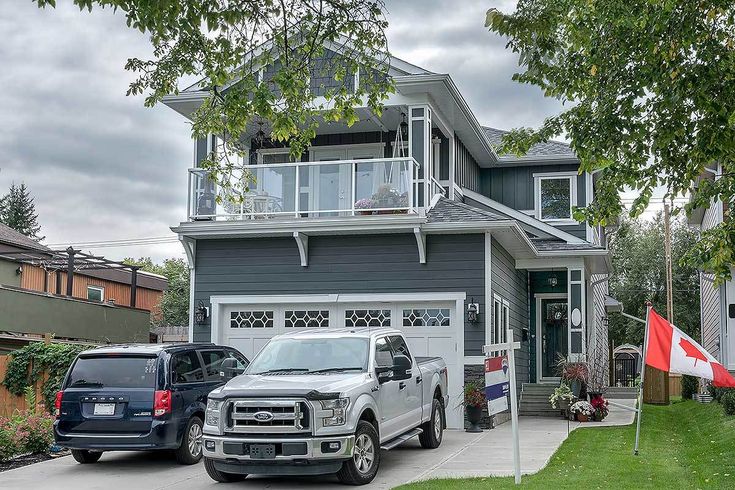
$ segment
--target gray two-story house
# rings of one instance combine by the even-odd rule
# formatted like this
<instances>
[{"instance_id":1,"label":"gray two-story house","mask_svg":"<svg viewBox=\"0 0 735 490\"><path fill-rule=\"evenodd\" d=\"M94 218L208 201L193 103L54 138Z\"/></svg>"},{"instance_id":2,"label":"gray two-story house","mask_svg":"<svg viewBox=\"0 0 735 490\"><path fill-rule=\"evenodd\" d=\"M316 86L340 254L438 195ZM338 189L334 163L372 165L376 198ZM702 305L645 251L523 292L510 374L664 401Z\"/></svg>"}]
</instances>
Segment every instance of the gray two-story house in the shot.
<instances>
[{"instance_id":1,"label":"gray two-story house","mask_svg":"<svg viewBox=\"0 0 735 490\"><path fill-rule=\"evenodd\" d=\"M239 199L215 199L219 190L196 165L216 146L216 135L195 143L193 168L189 170L189 198L187 219L174 228L186 250L192 271L191 340L231 344L251 358L273 335L301 328L388 326L404 331L414 355L444 356L450 371L449 428L462 426L462 408L457 408L466 378L483 373L483 345L504 341L508 325L523 348L516 355L520 383L558 382L555 366L560 355L581 361L590 354L606 360L608 353L604 301L610 264L603 232L572 219L572 207L590 204L595 191L595 175L579 172L579 162L568 146L554 141L536 146L521 159L494 151L504 132L481 126L449 74L437 74L392 57L390 71L396 86L379 117L367 108L357 108L361 120L351 127L337 123L324 124L300 161L290 161L289 149L268 139L267 124L255 124L240 140L250 149L244 165L256 177L254 186ZM195 85L163 101L187 118L208 93Z\"/></svg>"}]
</instances>

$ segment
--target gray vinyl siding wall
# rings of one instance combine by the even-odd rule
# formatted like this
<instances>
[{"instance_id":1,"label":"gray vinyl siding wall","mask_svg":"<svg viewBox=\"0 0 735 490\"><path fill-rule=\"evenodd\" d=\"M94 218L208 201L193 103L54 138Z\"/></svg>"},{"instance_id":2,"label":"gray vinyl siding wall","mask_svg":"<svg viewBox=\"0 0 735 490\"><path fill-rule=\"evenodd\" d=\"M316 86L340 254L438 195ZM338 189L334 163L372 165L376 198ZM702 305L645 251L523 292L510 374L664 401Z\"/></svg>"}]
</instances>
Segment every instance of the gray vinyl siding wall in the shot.
<instances>
[{"instance_id":1,"label":"gray vinyl siding wall","mask_svg":"<svg viewBox=\"0 0 735 490\"><path fill-rule=\"evenodd\" d=\"M473 299L480 304L481 311L488 311L484 301L484 235L427 235L427 264L419 264L416 239L411 233L355 236L313 236L309 238L309 266L302 267L294 238L275 238L198 240L196 250L195 305L201 301L208 305L211 295L248 295L350 293L450 292L466 292L466 303ZM483 323L465 323L465 355L481 355L485 335ZM210 341L210 325L196 325L194 331L194 341Z\"/></svg>"},{"instance_id":2,"label":"gray vinyl siding wall","mask_svg":"<svg viewBox=\"0 0 735 490\"><path fill-rule=\"evenodd\" d=\"M713 284L714 276L702 273L700 277L700 287L702 346L720 361L723 362L720 346L722 339L723 324L726 320L723 316L722 286L715 288ZM701 227L703 231L713 228L720 222L720 215L721 203L716 202L705 211Z\"/></svg>"},{"instance_id":3,"label":"gray vinyl siding wall","mask_svg":"<svg viewBox=\"0 0 735 490\"><path fill-rule=\"evenodd\" d=\"M455 134L455 182L460 186L476 192L480 192L481 183L480 178L480 169L478 164L459 138Z\"/></svg>"},{"instance_id":4,"label":"gray vinyl siding wall","mask_svg":"<svg viewBox=\"0 0 735 490\"><path fill-rule=\"evenodd\" d=\"M524 211L534 210L535 206L534 173L569 172L578 170L578 165L574 164L532 166L534 165L518 165L508 164L508 167L496 167L488 169L481 169L481 188L480 193L513 209ZM585 174L577 176L577 206L586 206L586 193ZM555 227L580 238L586 238L586 226L581 224Z\"/></svg>"},{"instance_id":5,"label":"gray vinyl siding wall","mask_svg":"<svg viewBox=\"0 0 735 490\"><path fill-rule=\"evenodd\" d=\"M509 302L510 312L510 322L513 329L516 341L521 341L521 348L515 351L516 369L519 390L522 382L529 382L530 360L528 341L522 341L522 333L523 329L529 330L529 308L528 275L527 271L516 269L514 260L510 255L498 242L493 239L492 244L491 277L491 297L496 294Z\"/></svg>"}]
</instances>

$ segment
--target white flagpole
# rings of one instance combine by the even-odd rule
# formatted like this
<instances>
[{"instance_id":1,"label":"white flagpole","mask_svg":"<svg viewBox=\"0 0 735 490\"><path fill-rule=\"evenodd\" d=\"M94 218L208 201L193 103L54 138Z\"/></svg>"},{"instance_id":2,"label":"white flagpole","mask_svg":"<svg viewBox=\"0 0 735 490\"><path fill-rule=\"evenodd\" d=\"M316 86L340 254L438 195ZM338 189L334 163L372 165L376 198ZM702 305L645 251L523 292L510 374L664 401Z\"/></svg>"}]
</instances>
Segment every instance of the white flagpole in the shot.
<instances>
[{"instance_id":1,"label":"white flagpole","mask_svg":"<svg viewBox=\"0 0 735 490\"><path fill-rule=\"evenodd\" d=\"M644 330L644 343L642 355L641 378L638 397L637 424L634 451L634 455L639 455L639 442L643 401L644 380L646 367L646 361L649 337L649 316L652 305L650 301L645 304L647 308L646 313L646 322Z\"/></svg>"}]
</instances>

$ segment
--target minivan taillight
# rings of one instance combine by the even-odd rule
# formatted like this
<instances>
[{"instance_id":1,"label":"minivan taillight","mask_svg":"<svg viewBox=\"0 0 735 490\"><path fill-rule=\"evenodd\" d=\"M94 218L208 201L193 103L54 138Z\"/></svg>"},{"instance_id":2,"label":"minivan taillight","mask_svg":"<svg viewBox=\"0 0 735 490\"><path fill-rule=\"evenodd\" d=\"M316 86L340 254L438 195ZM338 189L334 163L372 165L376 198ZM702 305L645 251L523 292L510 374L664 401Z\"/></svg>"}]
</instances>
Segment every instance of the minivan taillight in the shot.
<instances>
[{"instance_id":1,"label":"minivan taillight","mask_svg":"<svg viewBox=\"0 0 735 490\"><path fill-rule=\"evenodd\" d=\"M59 418L60 414L61 407L63 395L63 391L59 391L56 393L54 405L55 409L55 414L56 418Z\"/></svg>"},{"instance_id":2,"label":"minivan taillight","mask_svg":"<svg viewBox=\"0 0 735 490\"><path fill-rule=\"evenodd\" d=\"M160 417L172 412L172 395L170 390L156 390L154 397L154 417Z\"/></svg>"}]
</instances>

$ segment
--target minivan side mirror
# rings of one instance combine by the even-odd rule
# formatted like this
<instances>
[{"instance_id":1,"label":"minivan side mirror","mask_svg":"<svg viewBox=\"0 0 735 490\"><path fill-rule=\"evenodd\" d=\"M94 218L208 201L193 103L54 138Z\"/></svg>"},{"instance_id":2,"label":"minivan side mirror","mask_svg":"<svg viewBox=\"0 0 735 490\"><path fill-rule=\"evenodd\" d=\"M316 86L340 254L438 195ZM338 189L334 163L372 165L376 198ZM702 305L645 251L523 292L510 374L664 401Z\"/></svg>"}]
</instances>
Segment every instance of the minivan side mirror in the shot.
<instances>
[{"instance_id":1,"label":"minivan side mirror","mask_svg":"<svg viewBox=\"0 0 735 490\"><path fill-rule=\"evenodd\" d=\"M230 357L223 360L220 367L220 377L225 381L229 380L244 372L244 368L239 368L238 363L236 359Z\"/></svg>"},{"instance_id":2,"label":"minivan side mirror","mask_svg":"<svg viewBox=\"0 0 735 490\"><path fill-rule=\"evenodd\" d=\"M400 354L396 354L394 357L394 361L393 372L392 380L403 380L411 378L412 361L408 356Z\"/></svg>"}]
</instances>

